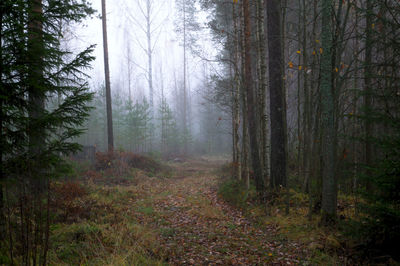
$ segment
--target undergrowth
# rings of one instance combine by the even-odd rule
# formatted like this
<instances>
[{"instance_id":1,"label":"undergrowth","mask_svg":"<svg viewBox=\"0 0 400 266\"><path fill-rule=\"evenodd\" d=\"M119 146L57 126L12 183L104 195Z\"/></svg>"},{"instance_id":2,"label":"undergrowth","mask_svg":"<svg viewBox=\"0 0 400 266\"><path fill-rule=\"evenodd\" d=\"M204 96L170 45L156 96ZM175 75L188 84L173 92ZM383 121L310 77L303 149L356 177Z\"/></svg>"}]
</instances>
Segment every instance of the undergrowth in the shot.
<instances>
[{"instance_id":1,"label":"undergrowth","mask_svg":"<svg viewBox=\"0 0 400 266\"><path fill-rule=\"evenodd\" d=\"M170 170L168 167L160 163L153 158L128 152L117 151L119 152L105 152L107 153L97 152L96 155L96 164L95 166L97 170L104 170L112 168L126 168L126 167L139 169L151 173L158 173Z\"/></svg>"},{"instance_id":2,"label":"undergrowth","mask_svg":"<svg viewBox=\"0 0 400 266\"><path fill-rule=\"evenodd\" d=\"M310 265L338 265L344 263L356 263L360 261L359 257L350 257L354 244L348 236L344 233L343 229L354 216L355 209L354 204L354 198L343 195L339 195L339 217L345 217L346 221L340 221L335 231L320 226L319 216L314 214L310 218L309 213L309 198L307 194L291 189L289 191L289 214L286 214L287 201L284 193L275 193L272 200L267 204L263 204L257 201L255 188L252 184L248 190L244 182L233 179L232 174L231 165L224 165L217 173L220 177L220 181L218 193L223 199L242 210L248 218L252 220L265 230L271 230L276 233L271 234L271 240L275 240L283 243L287 241L292 241L302 245L307 252Z\"/></svg>"},{"instance_id":3,"label":"undergrowth","mask_svg":"<svg viewBox=\"0 0 400 266\"><path fill-rule=\"evenodd\" d=\"M138 219L133 218L134 214L153 215L152 206L141 206L142 202L139 198L144 195L140 183L144 180L168 176L170 169L154 160L144 156L123 152L111 153L98 153L94 167L87 167L85 163L73 162L73 170L66 179L53 181L51 185L51 204L52 220L49 259L49 265L165 265L165 253L159 240L162 233L141 223Z\"/></svg>"}]
</instances>

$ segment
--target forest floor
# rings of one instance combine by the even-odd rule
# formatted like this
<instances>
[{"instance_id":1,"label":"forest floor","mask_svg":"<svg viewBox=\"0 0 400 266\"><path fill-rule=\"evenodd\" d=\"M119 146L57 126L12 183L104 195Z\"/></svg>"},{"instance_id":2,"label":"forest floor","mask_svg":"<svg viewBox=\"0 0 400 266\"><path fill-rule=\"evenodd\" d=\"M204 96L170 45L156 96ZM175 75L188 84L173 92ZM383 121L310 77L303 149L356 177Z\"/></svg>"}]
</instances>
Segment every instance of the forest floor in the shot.
<instances>
[{"instance_id":1,"label":"forest floor","mask_svg":"<svg viewBox=\"0 0 400 266\"><path fill-rule=\"evenodd\" d=\"M267 264L282 263L287 265L298 264L302 253L300 246L293 243L282 243L274 241L271 237L276 228L264 230L254 225L238 210L229 205L217 196L218 178L215 174L215 169L221 165L217 161L197 160L174 165L177 175L163 182L159 182L146 189L149 193L146 198L152 198L151 207L154 211L149 223L154 223L161 232L161 241L168 254L168 262L175 264L193 264L244 265Z\"/></svg>"},{"instance_id":2,"label":"forest floor","mask_svg":"<svg viewBox=\"0 0 400 266\"><path fill-rule=\"evenodd\" d=\"M82 192L75 195L64 207L63 219L51 227L51 234L50 264L76 265L80 264L93 265L258 265L314 265L333 261L316 256L322 246L313 240L306 243L287 236L290 229L284 227L275 221L260 223L225 201L218 195L218 188L221 180L217 172L226 161L222 159L210 158L198 158L200 159L169 163L170 173L149 174L136 169L128 176L113 181L97 174L90 173L86 180L68 184L76 191L76 185ZM68 191L64 184L59 183L54 186L64 192Z\"/></svg>"}]
</instances>

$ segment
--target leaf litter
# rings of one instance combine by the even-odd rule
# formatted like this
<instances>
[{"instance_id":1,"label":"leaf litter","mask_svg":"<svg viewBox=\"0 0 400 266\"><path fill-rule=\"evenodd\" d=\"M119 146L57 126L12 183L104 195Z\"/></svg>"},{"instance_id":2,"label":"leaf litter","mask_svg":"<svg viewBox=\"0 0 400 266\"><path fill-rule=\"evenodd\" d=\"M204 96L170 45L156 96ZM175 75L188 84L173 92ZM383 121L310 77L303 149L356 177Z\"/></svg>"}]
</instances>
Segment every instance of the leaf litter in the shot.
<instances>
[{"instance_id":1,"label":"leaf litter","mask_svg":"<svg viewBox=\"0 0 400 266\"><path fill-rule=\"evenodd\" d=\"M151 205L152 212L137 212L133 214L140 222L160 232L160 243L165 250L164 260L173 265L198 265L202 264L217 265L297 265L305 261L306 256L303 245L283 239L278 241L275 236L280 229L274 226L260 227L253 223L238 209L228 204L217 195L218 176L214 175L212 165L201 161L193 161L189 163L180 163L172 165L179 175L167 179L155 180L147 180L138 185L142 190L142 199L137 199L137 203Z\"/></svg>"}]
</instances>

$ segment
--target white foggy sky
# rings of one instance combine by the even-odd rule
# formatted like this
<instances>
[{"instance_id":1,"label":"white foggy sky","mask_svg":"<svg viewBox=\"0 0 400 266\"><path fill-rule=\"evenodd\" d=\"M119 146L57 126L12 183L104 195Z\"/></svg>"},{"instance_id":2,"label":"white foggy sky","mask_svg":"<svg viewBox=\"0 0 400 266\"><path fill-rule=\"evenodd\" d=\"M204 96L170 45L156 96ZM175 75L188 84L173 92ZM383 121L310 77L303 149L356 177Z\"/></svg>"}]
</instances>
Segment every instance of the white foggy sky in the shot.
<instances>
[{"instance_id":1,"label":"white foggy sky","mask_svg":"<svg viewBox=\"0 0 400 266\"><path fill-rule=\"evenodd\" d=\"M127 30L129 37L132 56L135 63L147 69L147 58L141 47L137 43L138 40L145 46L147 45L145 36L136 25L128 20L128 14L136 14L139 21L144 21L136 7L136 1L144 1L142 0L106 0L107 12L107 22L109 53L110 74L112 89L114 92L122 89L127 93L128 88L127 73L126 44L127 34L123 32ZM161 24L161 32L157 42L153 57L153 81L155 93L155 101L158 101L160 94L160 84L159 80L160 64L162 64L164 80L164 87L168 97L168 90L170 93L173 85L173 73L175 70L178 82L182 80L183 64L183 53L177 35L174 30L175 11L175 0L153 0L158 4L163 3L162 9L158 14L153 24L156 26ZM91 78L90 84L92 88L96 88L104 82L104 72L102 28L101 20L98 18L101 13L101 0L91 0L92 5L98 12L95 17L85 22L85 26L81 25L72 28L78 38L78 42L74 41L69 45L81 50L91 44L97 44L95 52L96 59L93 64L93 69L89 71ZM138 96L136 91L142 89L148 98L148 86L145 72L137 66L133 66L132 71L133 73L131 81L132 91L134 97ZM192 93L195 89L202 78L202 63L200 59L188 56L190 80L189 83ZM198 13L199 23L205 23L206 14ZM212 47L210 43L202 41L202 46L207 47ZM210 37L203 34L202 38L208 39ZM157 33L155 33L153 39L156 39Z\"/></svg>"}]
</instances>

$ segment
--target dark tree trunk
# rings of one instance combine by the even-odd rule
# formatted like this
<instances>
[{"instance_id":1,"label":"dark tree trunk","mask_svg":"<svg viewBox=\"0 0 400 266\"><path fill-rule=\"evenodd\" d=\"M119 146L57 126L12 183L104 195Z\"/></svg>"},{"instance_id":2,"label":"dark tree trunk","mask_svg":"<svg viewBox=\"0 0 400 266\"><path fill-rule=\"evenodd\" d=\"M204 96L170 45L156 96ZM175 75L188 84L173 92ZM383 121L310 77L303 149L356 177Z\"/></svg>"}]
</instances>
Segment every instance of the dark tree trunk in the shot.
<instances>
[{"instance_id":1,"label":"dark tree trunk","mask_svg":"<svg viewBox=\"0 0 400 266\"><path fill-rule=\"evenodd\" d=\"M248 121L247 95L246 88L244 83L245 63L245 33L244 35L245 30L243 13L243 1L240 8L239 16L240 26L240 35L239 39L240 45L240 66L241 70L240 72L241 76L240 83L241 96L242 104L241 103L242 109L242 161L243 177L246 183L246 188L249 189L250 187L249 159L248 150L248 140L249 136L248 131Z\"/></svg>"},{"instance_id":2,"label":"dark tree trunk","mask_svg":"<svg viewBox=\"0 0 400 266\"><path fill-rule=\"evenodd\" d=\"M112 116L112 103L111 98L110 75L109 67L108 50L107 31L106 14L106 0L102 0L102 19L103 37L104 59L105 78L106 92L106 100L107 122L108 144L108 150L109 152L113 152L114 146Z\"/></svg>"},{"instance_id":3,"label":"dark tree trunk","mask_svg":"<svg viewBox=\"0 0 400 266\"><path fill-rule=\"evenodd\" d=\"M269 161L267 140L268 136L268 117L266 113L266 96L267 86L266 71L267 73L266 56L265 31L264 26L264 0L257 0L256 4L257 12L257 42L258 54L259 76L260 114L260 124L261 130L260 134L261 144L261 157L265 182L269 182Z\"/></svg>"},{"instance_id":4,"label":"dark tree trunk","mask_svg":"<svg viewBox=\"0 0 400 266\"><path fill-rule=\"evenodd\" d=\"M30 155L33 156L39 155L44 143L43 131L38 127L38 121L42 115L44 107L44 96L42 92L41 84L43 81L42 59L43 47L43 41L42 24L39 18L42 13L42 0L33 0L30 7L32 9L29 14L28 37L28 61L30 69L29 74L28 88L29 102L29 119L30 123L29 138L29 147Z\"/></svg>"},{"instance_id":5,"label":"dark tree trunk","mask_svg":"<svg viewBox=\"0 0 400 266\"><path fill-rule=\"evenodd\" d=\"M281 13L281 8L280 1L276 0L267 0L267 19L268 35L269 67L270 102L271 137L271 155L270 184L272 188L286 187L287 180L286 159L286 111L283 87L282 43L281 34L281 23L280 19Z\"/></svg>"},{"instance_id":6,"label":"dark tree trunk","mask_svg":"<svg viewBox=\"0 0 400 266\"><path fill-rule=\"evenodd\" d=\"M372 32L373 0L367 0L366 21L366 28L365 37L366 35L365 44L365 55L364 88L364 99L365 117L366 115L365 124L365 162L366 166L371 166L372 162L372 142L371 144L372 126L371 121L369 117L371 112L372 82L371 78L372 74ZM372 191L371 182L367 180L366 187L368 191ZM367 177L371 175L371 173L368 169L366 173Z\"/></svg>"},{"instance_id":7,"label":"dark tree trunk","mask_svg":"<svg viewBox=\"0 0 400 266\"><path fill-rule=\"evenodd\" d=\"M322 32L321 36L322 42L321 71L321 83L322 123L322 203L321 207L322 213L322 223L326 225L334 223L336 219L337 191L336 187L335 166L335 153L336 136L334 116L334 108L333 81L332 76L333 72L332 57L333 44L332 35L332 21L331 23L333 5L331 0L324 0L322 3Z\"/></svg>"},{"instance_id":8,"label":"dark tree trunk","mask_svg":"<svg viewBox=\"0 0 400 266\"><path fill-rule=\"evenodd\" d=\"M27 64L29 69L28 76L28 109L29 121L28 127L29 149L28 151L33 163L29 165L27 175L28 179L21 182L22 187L28 185L27 190L23 189L22 196L25 200L21 200L21 217L22 215L22 209L26 208L25 216L26 218L20 225L31 229L25 231L24 253L26 253L27 263L31 260L35 262L37 261L41 264L46 262L49 220L45 220L46 211L43 206L48 206L49 202L45 198L48 193L48 179L42 166L42 154L45 149L46 142L45 141L48 137L46 129L42 127L44 116L46 96L43 87L45 83L43 60L46 51L44 41L43 25L42 21L43 17L43 5L42 0L33 0L28 2L28 21ZM31 195L30 201L26 201L27 193Z\"/></svg>"},{"instance_id":9,"label":"dark tree trunk","mask_svg":"<svg viewBox=\"0 0 400 266\"><path fill-rule=\"evenodd\" d=\"M242 180L242 166L240 160L241 156L240 147L240 139L239 135L240 121L240 95L241 91L240 72L240 62L239 58L240 54L240 47L239 49L240 37L238 27L239 17L237 13L237 9L238 9L236 5L232 5L232 14L234 30L233 40L234 44L233 54L235 65L234 70L233 93L233 103L232 101L233 109L233 142L233 146L234 154L233 159L235 172L235 176L238 180Z\"/></svg>"},{"instance_id":10,"label":"dark tree trunk","mask_svg":"<svg viewBox=\"0 0 400 266\"><path fill-rule=\"evenodd\" d=\"M3 167L3 153L4 147L3 143L5 139L3 135L3 97L2 97L5 93L1 77L2 77L3 70L2 53L3 55L2 46L2 37L3 37L2 33L3 25L4 3L2 1L0 4L0 241L5 239L5 231L6 233L5 226L6 226L5 219L5 209L3 191L3 187L2 182L4 178Z\"/></svg>"},{"instance_id":11,"label":"dark tree trunk","mask_svg":"<svg viewBox=\"0 0 400 266\"><path fill-rule=\"evenodd\" d=\"M247 111L249 130L251 153L252 163L256 188L258 193L261 195L264 193L264 178L262 174L262 168L260 158L258 140L258 123L255 112L256 102L254 96L252 73L251 62L251 31L249 5L249 0L243 0L244 22L244 36L245 42L244 41L245 50L245 71L244 86L246 90L247 94Z\"/></svg>"}]
</instances>

